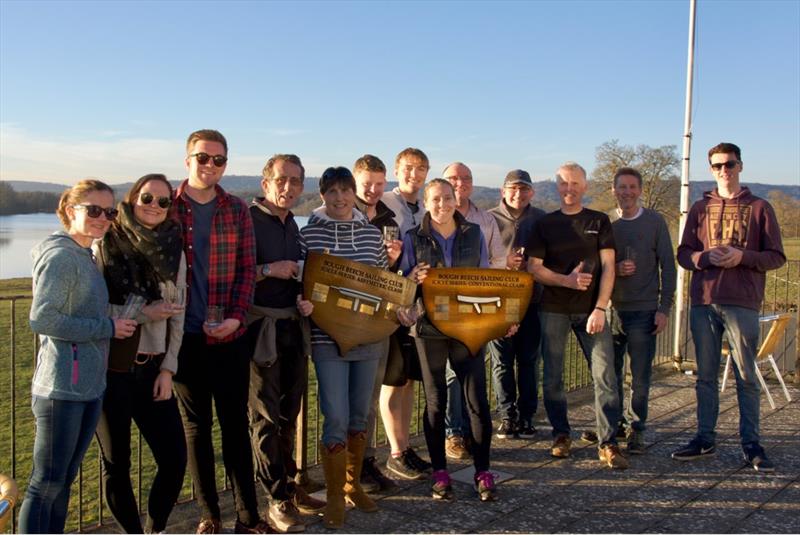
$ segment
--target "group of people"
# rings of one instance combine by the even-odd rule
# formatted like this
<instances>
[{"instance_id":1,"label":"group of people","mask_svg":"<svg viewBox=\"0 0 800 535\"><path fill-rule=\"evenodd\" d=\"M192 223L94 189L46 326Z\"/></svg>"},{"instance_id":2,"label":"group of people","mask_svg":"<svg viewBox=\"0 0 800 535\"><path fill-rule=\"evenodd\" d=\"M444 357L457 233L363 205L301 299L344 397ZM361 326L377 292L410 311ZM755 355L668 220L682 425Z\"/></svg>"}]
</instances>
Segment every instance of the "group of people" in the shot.
<instances>
[{"instance_id":1,"label":"group of people","mask_svg":"<svg viewBox=\"0 0 800 535\"><path fill-rule=\"evenodd\" d=\"M563 379L566 339L572 329L592 371L597 428L584 431L581 439L597 443L599 459L612 468L628 468L627 454L644 454L650 380L656 337L667 326L675 288L675 258L667 225L657 212L641 207L642 175L629 166L616 171L612 190L619 207L610 216L583 206L587 172L575 162L564 163L555 173L561 208L548 214L530 205L536 193L529 173L518 169L506 174L498 207L484 212L470 200L474 178L465 163L448 164L441 177L427 181L430 161L420 149L406 148L395 159L396 188L385 192L387 167L374 155L364 155L350 168L328 167L319 180L320 205L301 230L291 212L304 190L305 169L296 154L276 154L263 166L262 194L248 205L219 186L228 160L227 140L216 130L198 130L187 138L185 162L189 175L174 192L165 175L145 174L115 206L112 188L96 180L83 180L62 195L57 212L66 230L54 233L33 250L33 301L29 320L42 341L32 387L36 431L32 473L20 514L21 533L63 532L70 488L93 434L101 446L104 496L118 525L126 532L164 532L188 464L201 514L197 533L219 533L222 527L212 442L213 408L221 429L223 462L234 494L236 533L303 532L303 513L322 513L326 528L343 527L347 502L367 513L379 508L368 493L396 486L394 479L431 478L431 497L446 500L454 496L446 458L473 458L475 490L480 501L495 500L498 492L490 466L491 438L533 438L538 396L539 356L543 357L543 400L552 431L551 456L569 457L572 438ZM753 369L766 272L785 263L776 217L770 205L739 184L741 153L737 146L724 142L709 150L709 162L718 187L693 206L676 256L681 266L692 271L691 326L697 352L697 434L672 457L681 461L713 455L718 404L717 380L723 332L733 347L741 420L740 431L745 460L759 471L774 469L759 440L759 386ZM329 334L309 320L315 305L301 290L302 262L309 251L325 252L374 267L399 272L420 284L435 267L460 267L529 270L536 280L532 304L505 336L487 343L501 424L493 430L482 350L473 356L462 343L442 333L418 307L397 308L398 329L384 341L356 346L343 355ZM295 427L307 383L309 354L315 368L319 405L324 418L321 446L327 500L314 499L295 483L298 468L293 456ZM157 466L142 526L130 479L132 420L151 449ZM409 443L415 381L421 381L425 392L424 434L430 462L419 456ZM391 449L384 466L378 464L374 447L378 411ZM261 516L254 480L263 486L269 505ZM632 378L628 403L623 403L626 354ZM382 230L399 226L399 238Z\"/></svg>"}]
</instances>

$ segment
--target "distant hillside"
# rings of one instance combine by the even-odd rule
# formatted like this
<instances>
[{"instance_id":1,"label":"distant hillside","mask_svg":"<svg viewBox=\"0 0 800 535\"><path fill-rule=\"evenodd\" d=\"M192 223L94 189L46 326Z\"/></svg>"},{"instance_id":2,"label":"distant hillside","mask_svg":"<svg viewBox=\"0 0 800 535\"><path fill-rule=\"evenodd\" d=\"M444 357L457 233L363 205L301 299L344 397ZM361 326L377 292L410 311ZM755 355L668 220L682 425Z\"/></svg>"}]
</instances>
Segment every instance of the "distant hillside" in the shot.
<instances>
[{"instance_id":1,"label":"distant hillside","mask_svg":"<svg viewBox=\"0 0 800 535\"><path fill-rule=\"evenodd\" d=\"M228 191L244 198L249 202L250 198L261 194L260 176L228 175L223 178L222 186ZM559 200L554 179L534 182L536 193L533 204L548 211L557 208ZM304 193L295 211L298 215L307 215L320 204L318 193L318 177L307 176L305 182ZM47 192L60 193L68 186L62 184L26 181L5 181L18 192ZM498 205L500 194L500 185L495 187L475 186L472 199L480 208L488 208ZM789 195L795 199L800 201L800 185L776 185L746 182L746 184L755 195L766 198L770 190L779 190ZM712 190L716 184L712 181L693 181L690 186L692 202L701 198L704 191ZM111 185L119 199L134 183L128 183ZM387 186L387 191L396 186L397 181L390 181ZM176 186L181 182L172 180L172 184Z\"/></svg>"},{"instance_id":2,"label":"distant hillside","mask_svg":"<svg viewBox=\"0 0 800 535\"><path fill-rule=\"evenodd\" d=\"M2 181L8 184L17 192L34 192L61 193L68 187L66 185L54 183L29 181L11 180L9 181Z\"/></svg>"}]
</instances>

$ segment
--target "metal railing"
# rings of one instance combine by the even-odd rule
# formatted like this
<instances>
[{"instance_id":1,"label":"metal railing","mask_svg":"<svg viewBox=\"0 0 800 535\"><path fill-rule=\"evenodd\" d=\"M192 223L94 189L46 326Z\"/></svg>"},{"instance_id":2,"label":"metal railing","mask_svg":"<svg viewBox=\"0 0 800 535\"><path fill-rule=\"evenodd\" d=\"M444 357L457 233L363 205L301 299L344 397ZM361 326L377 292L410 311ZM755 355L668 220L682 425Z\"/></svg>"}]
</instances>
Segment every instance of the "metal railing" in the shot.
<instances>
[{"instance_id":1,"label":"metal railing","mask_svg":"<svg viewBox=\"0 0 800 535\"><path fill-rule=\"evenodd\" d=\"M30 407L30 386L38 348L38 340L31 331L28 322L31 295L0 296L0 436L9 438L0 442L0 473L8 474L18 482L22 495L30 475L34 430L34 422ZM77 531L102 526L110 517L100 490L101 464L99 449L93 440L72 490L67 531ZM316 379L313 366L309 366L309 386L298 423L297 461L302 470L320 461L319 442L322 420L316 400ZM784 268L769 273L764 312L785 311L797 313L800 302L800 261L791 261ZM141 506L147 503L144 494L152 482L155 464L149 449L145 448L140 434L136 431L132 447L132 467L135 493ZM570 391L591 385L591 374L574 338L569 336L563 381ZM685 337L682 354L677 358L672 354L673 324L658 337L656 364L661 365L676 362L685 364L693 359L693 348L687 320L683 326ZM799 377L796 345L797 321L796 317L779 346L783 349L775 355L783 372L793 372ZM412 434L421 433L424 407L423 393L420 384L416 382L416 401L412 421ZM220 488L228 488L221 456L221 444L217 426L214 435L218 484ZM188 472L179 501L194 500ZM378 443L383 445L386 441L382 425L378 425ZM9 527L12 532L16 531L16 511ZM490 400L493 404L492 380L489 380ZM491 375L487 361L487 378Z\"/></svg>"}]
</instances>

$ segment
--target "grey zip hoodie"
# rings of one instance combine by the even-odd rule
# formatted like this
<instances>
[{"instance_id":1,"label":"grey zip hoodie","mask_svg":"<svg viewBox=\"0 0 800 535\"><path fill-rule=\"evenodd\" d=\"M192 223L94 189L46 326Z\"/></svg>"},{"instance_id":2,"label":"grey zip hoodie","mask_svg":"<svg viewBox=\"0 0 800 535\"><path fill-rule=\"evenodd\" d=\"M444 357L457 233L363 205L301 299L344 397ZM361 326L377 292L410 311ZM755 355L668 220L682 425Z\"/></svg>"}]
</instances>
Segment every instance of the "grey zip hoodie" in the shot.
<instances>
[{"instance_id":1,"label":"grey zip hoodie","mask_svg":"<svg viewBox=\"0 0 800 535\"><path fill-rule=\"evenodd\" d=\"M82 247L62 230L51 235L32 249L33 269L33 300L30 312L31 329L39 335L40 345L32 386L32 395L54 399L76 401L91 401L100 398L105 390L109 340L113 335L113 322L108 314L108 291L104 280L93 260L91 250Z\"/></svg>"}]
</instances>

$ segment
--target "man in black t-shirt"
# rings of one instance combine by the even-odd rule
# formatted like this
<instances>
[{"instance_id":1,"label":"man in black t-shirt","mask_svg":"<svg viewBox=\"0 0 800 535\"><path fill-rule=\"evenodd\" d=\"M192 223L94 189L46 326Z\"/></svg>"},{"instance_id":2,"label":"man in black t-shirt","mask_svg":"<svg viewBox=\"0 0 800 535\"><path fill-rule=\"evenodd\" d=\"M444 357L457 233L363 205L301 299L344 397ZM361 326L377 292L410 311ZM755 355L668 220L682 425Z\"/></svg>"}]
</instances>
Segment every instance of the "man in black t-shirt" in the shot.
<instances>
[{"instance_id":1,"label":"man in black t-shirt","mask_svg":"<svg viewBox=\"0 0 800 535\"><path fill-rule=\"evenodd\" d=\"M568 162L559 167L556 175L557 187L561 200L560 210L547 214L538 221L526 246L526 253L529 257L529 268L538 282L544 285L540 313L542 332L542 352L544 364L543 393L546 412L553 429L554 440L551 453L555 457L569 457L571 440L563 380L564 355L569 328L573 330L589 363L594 383L599 459L613 468L627 468L628 463L619 450L615 436L620 414L611 331L605 326L606 314L614 283L615 245L610 220L605 214L582 207L583 196L587 188L586 172L578 163Z\"/></svg>"}]
</instances>

